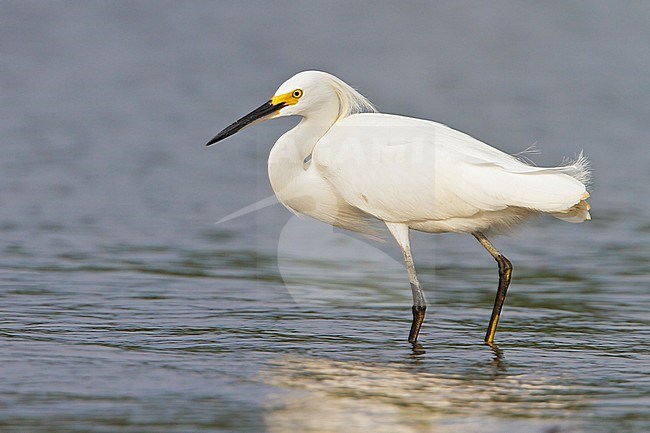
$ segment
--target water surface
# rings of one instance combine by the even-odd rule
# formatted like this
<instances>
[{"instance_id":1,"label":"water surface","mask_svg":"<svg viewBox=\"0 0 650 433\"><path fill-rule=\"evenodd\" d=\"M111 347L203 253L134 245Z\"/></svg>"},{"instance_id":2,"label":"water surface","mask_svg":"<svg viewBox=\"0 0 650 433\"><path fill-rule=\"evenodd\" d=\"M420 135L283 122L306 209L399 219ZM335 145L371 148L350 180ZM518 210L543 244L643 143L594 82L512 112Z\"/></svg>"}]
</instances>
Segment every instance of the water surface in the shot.
<instances>
[{"instance_id":1,"label":"water surface","mask_svg":"<svg viewBox=\"0 0 650 433\"><path fill-rule=\"evenodd\" d=\"M9 432L54 431L77 432L290 432L501 432L644 432L650 430L650 299L650 206L645 198L650 180L648 140L650 55L647 50L649 9L645 4L575 3L550 6L503 2L400 5L387 2L220 5L204 2L4 2L0 3L0 125L3 153L0 159L0 429ZM392 243L375 243L293 215L276 204L216 225L224 216L272 195L266 176L266 157L273 142L294 121L280 120L252 128L209 150L202 145L220 129L265 100L284 79L303 69L325 69L349 81L386 111L440 120L515 154L534 143L545 152L532 158L541 165L558 163L584 149L594 169L592 222L577 226L542 217L513 235L493 241L515 264L514 278L497 336L497 349L481 344L496 289L497 272L494 262L470 236L414 234L414 256L431 306L416 351L405 342L410 324L410 292L397 249Z\"/></svg>"}]
</instances>

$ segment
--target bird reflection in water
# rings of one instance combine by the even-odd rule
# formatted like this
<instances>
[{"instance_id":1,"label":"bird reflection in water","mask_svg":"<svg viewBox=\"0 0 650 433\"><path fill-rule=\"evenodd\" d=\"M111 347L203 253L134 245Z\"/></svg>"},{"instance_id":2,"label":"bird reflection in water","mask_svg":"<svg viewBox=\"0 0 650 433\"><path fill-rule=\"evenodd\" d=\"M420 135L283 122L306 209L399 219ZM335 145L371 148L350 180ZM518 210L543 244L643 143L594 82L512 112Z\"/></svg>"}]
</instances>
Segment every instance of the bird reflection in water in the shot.
<instances>
[{"instance_id":1,"label":"bird reflection in water","mask_svg":"<svg viewBox=\"0 0 650 433\"><path fill-rule=\"evenodd\" d=\"M506 374L502 350L495 346L491 346L494 355L489 362L490 374L474 371L464 374L435 373L435 369L423 356L424 348L416 345L410 355L411 362L385 364L306 357L288 356L271 361L261 373L264 380L281 391L271 394L264 417L269 432L303 431L334 432L406 432L485 431L486 426L496 427L501 425L507 431L563 431L574 422L570 419L549 421L548 414L556 414L575 406L577 396L557 378L547 378L532 374Z\"/></svg>"}]
</instances>

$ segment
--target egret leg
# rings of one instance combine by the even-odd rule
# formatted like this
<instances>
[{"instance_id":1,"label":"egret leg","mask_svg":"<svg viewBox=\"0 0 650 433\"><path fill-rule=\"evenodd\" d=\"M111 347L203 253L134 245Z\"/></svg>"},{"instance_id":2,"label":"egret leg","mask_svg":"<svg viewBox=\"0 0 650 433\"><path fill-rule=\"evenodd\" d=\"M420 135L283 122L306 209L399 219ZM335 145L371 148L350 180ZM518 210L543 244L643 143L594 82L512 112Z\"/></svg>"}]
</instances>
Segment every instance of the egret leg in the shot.
<instances>
[{"instance_id":1,"label":"egret leg","mask_svg":"<svg viewBox=\"0 0 650 433\"><path fill-rule=\"evenodd\" d=\"M422 324L424 320L426 311L426 300L422 289L418 280L410 248L409 232L409 228L406 224L392 223L386 223L387 227L398 243L402 251L408 274L411 289L413 297L413 308L412 306L413 319L408 340L411 343L416 343L420 330Z\"/></svg>"},{"instance_id":2,"label":"egret leg","mask_svg":"<svg viewBox=\"0 0 650 433\"><path fill-rule=\"evenodd\" d=\"M494 337L496 332L497 326L508 288L511 280L512 268L512 263L494 247L484 234L477 232L472 234L479 242L492 256L498 262L499 276L499 284L493 309L485 338L485 342L489 344L493 344Z\"/></svg>"}]
</instances>

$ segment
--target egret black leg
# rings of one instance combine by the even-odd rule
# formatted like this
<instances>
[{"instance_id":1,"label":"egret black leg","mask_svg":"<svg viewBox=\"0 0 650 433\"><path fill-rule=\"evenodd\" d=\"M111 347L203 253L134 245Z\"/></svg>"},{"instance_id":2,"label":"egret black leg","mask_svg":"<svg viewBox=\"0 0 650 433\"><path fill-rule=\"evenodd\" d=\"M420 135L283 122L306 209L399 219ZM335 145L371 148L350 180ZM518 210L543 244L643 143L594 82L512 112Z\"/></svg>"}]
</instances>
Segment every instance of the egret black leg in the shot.
<instances>
[{"instance_id":1,"label":"egret black leg","mask_svg":"<svg viewBox=\"0 0 650 433\"><path fill-rule=\"evenodd\" d=\"M485 338L485 342L489 344L493 343L494 338L502 308L505 300L507 291L511 280L512 268L511 262L497 250L485 236L481 232L472 233L479 242L492 256L498 262L499 276L499 284L493 309Z\"/></svg>"},{"instance_id":2,"label":"egret black leg","mask_svg":"<svg viewBox=\"0 0 650 433\"><path fill-rule=\"evenodd\" d=\"M409 275L409 281L411 284L411 292L413 295L413 321L411 324L411 332L409 332L409 342L414 344L418 341L418 337L427 309L427 302L425 298L416 273L410 246L409 247L401 250L404 255L404 262Z\"/></svg>"},{"instance_id":3,"label":"egret black leg","mask_svg":"<svg viewBox=\"0 0 650 433\"><path fill-rule=\"evenodd\" d=\"M399 244L403 254L405 264L407 268L408 275L413 298L413 305L412 310L413 314L413 318L408 340L411 343L416 344L421 327L425 317L426 309L426 300L422 289L418 280L413 260L410 249L409 232L409 228L406 224L386 223L389 230Z\"/></svg>"},{"instance_id":4,"label":"egret black leg","mask_svg":"<svg viewBox=\"0 0 650 433\"><path fill-rule=\"evenodd\" d=\"M416 343L423 322L425 317L426 309L426 300L422 289L417 278L413 260L409 249L403 251L405 263L407 267L413 299L413 306L412 308L413 318L408 341L411 343Z\"/></svg>"},{"instance_id":5,"label":"egret black leg","mask_svg":"<svg viewBox=\"0 0 650 433\"><path fill-rule=\"evenodd\" d=\"M413 305L412 309L413 315L413 319L409 335L408 341L411 343L416 343L419 333L420 329L425 317L426 309L426 305L419 306Z\"/></svg>"}]
</instances>

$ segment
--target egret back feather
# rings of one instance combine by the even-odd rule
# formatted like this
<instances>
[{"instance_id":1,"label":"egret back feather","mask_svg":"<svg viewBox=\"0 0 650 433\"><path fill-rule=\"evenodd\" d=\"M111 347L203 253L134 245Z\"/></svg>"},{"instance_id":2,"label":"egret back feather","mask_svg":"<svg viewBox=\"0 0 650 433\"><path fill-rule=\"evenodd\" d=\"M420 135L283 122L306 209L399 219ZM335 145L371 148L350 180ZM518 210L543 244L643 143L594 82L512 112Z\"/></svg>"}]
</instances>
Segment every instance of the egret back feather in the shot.
<instances>
[{"instance_id":1,"label":"egret back feather","mask_svg":"<svg viewBox=\"0 0 650 433\"><path fill-rule=\"evenodd\" d=\"M352 115L335 123L318 142L313 153L314 166L347 203L383 221L404 223L415 229L431 232L448 232L503 231L529 217L543 212L571 222L589 219L586 188L582 181L588 179L587 159L581 157L571 165L556 167L535 167L477 140L466 134L435 122L377 113Z\"/></svg>"}]
</instances>

